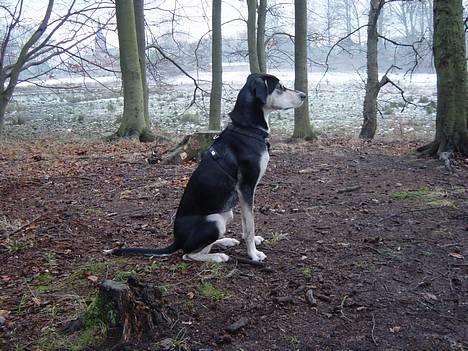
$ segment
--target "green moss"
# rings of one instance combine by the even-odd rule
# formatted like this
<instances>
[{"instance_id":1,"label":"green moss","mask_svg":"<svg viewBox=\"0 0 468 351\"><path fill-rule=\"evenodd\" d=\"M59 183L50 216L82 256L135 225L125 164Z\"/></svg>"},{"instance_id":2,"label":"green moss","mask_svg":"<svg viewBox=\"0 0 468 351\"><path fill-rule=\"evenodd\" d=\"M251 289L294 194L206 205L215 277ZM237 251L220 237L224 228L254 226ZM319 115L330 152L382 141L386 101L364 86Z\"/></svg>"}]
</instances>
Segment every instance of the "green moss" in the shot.
<instances>
[{"instance_id":1,"label":"green moss","mask_svg":"<svg viewBox=\"0 0 468 351\"><path fill-rule=\"evenodd\" d=\"M402 191L392 192L391 191L390 196L397 199L412 199L419 198L427 196L432 193L431 192L431 191L424 189L420 189L422 190L406 191Z\"/></svg>"},{"instance_id":2,"label":"green moss","mask_svg":"<svg viewBox=\"0 0 468 351\"><path fill-rule=\"evenodd\" d=\"M116 272L113 279L117 281L124 282L125 282L131 277L138 278L138 273L134 270L130 270L132 271L120 271Z\"/></svg>"},{"instance_id":3,"label":"green moss","mask_svg":"<svg viewBox=\"0 0 468 351\"><path fill-rule=\"evenodd\" d=\"M198 290L200 294L204 297L209 299L213 302L217 302L223 300L225 297L225 292L221 289L214 286L210 283L208 282L203 282L201 286L200 286Z\"/></svg>"}]
</instances>

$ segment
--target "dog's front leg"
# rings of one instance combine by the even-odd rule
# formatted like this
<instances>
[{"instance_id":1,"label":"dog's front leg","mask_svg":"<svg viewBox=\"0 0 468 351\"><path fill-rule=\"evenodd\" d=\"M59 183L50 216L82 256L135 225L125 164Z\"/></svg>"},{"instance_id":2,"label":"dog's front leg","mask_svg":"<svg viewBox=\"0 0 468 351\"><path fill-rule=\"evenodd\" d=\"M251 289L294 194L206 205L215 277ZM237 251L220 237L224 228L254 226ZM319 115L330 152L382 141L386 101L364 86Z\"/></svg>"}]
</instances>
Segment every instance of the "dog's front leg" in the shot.
<instances>
[{"instance_id":1,"label":"dog's front leg","mask_svg":"<svg viewBox=\"0 0 468 351\"><path fill-rule=\"evenodd\" d=\"M260 261L265 260L266 256L263 252L256 250L255 235L255 229L253 209L254 199L254 188L245 186L239 188L239 198L241 209L243 237L246 243L247 248L247 252L250 258L254 261Z\"/></svg>"}]
</instances>

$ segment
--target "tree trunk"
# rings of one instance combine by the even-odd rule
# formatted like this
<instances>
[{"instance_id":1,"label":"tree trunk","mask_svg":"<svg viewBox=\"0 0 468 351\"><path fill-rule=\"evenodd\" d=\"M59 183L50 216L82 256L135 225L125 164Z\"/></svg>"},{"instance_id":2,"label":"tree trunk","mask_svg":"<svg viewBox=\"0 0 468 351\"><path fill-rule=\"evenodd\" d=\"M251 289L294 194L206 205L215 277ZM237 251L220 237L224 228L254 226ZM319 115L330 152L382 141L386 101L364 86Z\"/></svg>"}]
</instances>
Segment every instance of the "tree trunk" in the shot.
<instances>
[{"instance_id":1,"label":"tree trunk","mask_svg":"<svg viewBox=\"0 0 468 351\"><path fill-rule=\"evenodd\" d=\"M467 103L467 81L466 53L463 22L463 13L462 0L434 0L434 31L433 44L434 60L437 77L437 97L436 130L435 140L430 144L418 149L419 151L432 156L437 156L445 161L455 150L468 157Z\"/></svg>"},{"instance_id":2,"label":"tree trunk","mask_svg":"<svg viewBox=\"0 0 468 351\"><path fill-rule=\"evenodd\" d=\"M221 19L221 12L222 4L221 0L213 0L212 5L212 81L210 97L209 128L211 130L221 130L221 108L222 86L222 42Z\"/></svg>"},{"instance_id":3,"label":"tree trunk","mask_svg":"<svg viewBox=\"0 0 468 351\"><path fill-rule=\"evenodd\" d=\"M257 33L257 49L259 68L262 73L267 73L266 63L265 42L265 30L266 20L267 4L267 0L260 0L258 10Z\"/></svg>"},{"instance_id":4,"label":"tree trunk","mask_svg":"<svg viewBox=\"0 0 468 351\"><path fill-rule=\"evenodd\" d=\"M119 50L124 99L124 109L120 127L116 134L120 137L137 137L142 141L152 141L149 137L151 133L145 119L144 97L144 93L141 70L137 39L135 15L134 11L133 2L122 0L116 0L116 9L117 27L119 42Z\"/></svg>"},{"instance_id":5,"label":"tree trunk","mask_svg":"<svg viewBox=\"0 0 468 351\"><path fill-rule=\"evenodd\" d=\"M359 137L365 139L373 139L375 135L377 127L377 97L380 89L378 77L378 41L377 24L379 15L383 0L371 0L368 20L367 35L367 75L366 88L363 109L363 125L362 125Z\"/></svg>"},{"instance_id":6,"label":"tree trunk","mask_svg":"<svg viewBox=\"0 0 468 351\"><path fill-rule=\"evenodd\" d=\"M247 0L248 10L247 33L248 44L249 64L251 73L259 73L260 71L257 48L256 27L256 0Z\"/></svg>"},{"instance_id":7,"label":"tree trunk","mask_svg":"<svg viewBox=\"0 0 468 351\"><path fill-rule=\"evenodd\" d=\"M294 85L295 89L303 92L308 96L308 82L307 59L307 0L295 0L294 4L295 8L295 83ZM307 98L303 105L294 111L294 127L293 138L301 138L309 140L317 138L311 126L309 114L309 107Z\"/></svg>"},{"instance_id":8,"label":"tree trunk","mask_svg":"<svg viewBox=\"0 0 468 351\"><path fill-rule=\"evenodd\" d=\"M151 122L149 114L149 97L147 80L146 71L146 47L145 32L144 9L144 0L134 0L135 24L137 40L138 50L138 55L140 66L141 76L144 98L144 111L145 121L148 128L152 127L151 126Z\"/></svg>"},{"instance_id":9,"label":"tree trunk","mask_svg":"<svg viewBox=\"0 0 468 351\"><path fill-rule=\"evenodd\" d=\"M4 120L7 106L9 102L9 99L1 94L0 97L0 134L3 130L4 126Z\"/></svg>"},{"instance_id":10,"label":"tree trunk","mask_svg":"<svg viewBox=\"0 0 468 351\"><path fill-rule=\"evenodd\" d=\"M179 164L196 160L200 160L203 154L213 142L214 138L219 135L220 131L218 130L210 130L206 131L195 132L194 134L186 135L180 143L170 150L161 155L153 152L152 156L148 159L148 163L153 164Z\"/></svg>"}]
</instances>

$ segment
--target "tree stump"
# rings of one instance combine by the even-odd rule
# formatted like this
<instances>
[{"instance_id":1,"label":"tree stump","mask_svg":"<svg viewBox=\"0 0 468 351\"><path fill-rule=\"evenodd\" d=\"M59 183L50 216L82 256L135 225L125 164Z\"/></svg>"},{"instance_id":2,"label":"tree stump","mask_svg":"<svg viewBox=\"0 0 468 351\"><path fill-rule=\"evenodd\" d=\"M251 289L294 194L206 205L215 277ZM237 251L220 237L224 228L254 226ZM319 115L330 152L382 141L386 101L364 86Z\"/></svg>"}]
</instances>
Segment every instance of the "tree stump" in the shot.
<instances>
[{"instance_id":1,"label":"tree stump","mask_svg":"<svg viewBox=\"0 0 468 351\"><path fill-rule=\"evenodd\" d=\"M205 131L201 131L185 136L181 142L174 148L159 157L153 154L148 161L149 163L172 164L179 164L194 160L199 160L206 149L212 144L215 137L220 134L220 131L214 130L209 130Z\"/></svg>"},{"instance_id":2,"label":"tree stump","mask_svg":"<svg viewBox=\"0 0 468 351\"><path fill-rule=\"evenodd\" d=\"M83 316L76 320L70 322L65 327L63 331L68 334L80 330L86 330L96 325L106 325L108 329L120 328L120 332L121 344L125 345L132 344L138 344L141 342L160 339L166 336L173 321L168 316L173 311L162 302L162 293L155 285L141 283L136 279L131 276L126 284L110 280L103 281L99 286L100 290L96 298L90 305Z\"/></svg>"}]
</instances>

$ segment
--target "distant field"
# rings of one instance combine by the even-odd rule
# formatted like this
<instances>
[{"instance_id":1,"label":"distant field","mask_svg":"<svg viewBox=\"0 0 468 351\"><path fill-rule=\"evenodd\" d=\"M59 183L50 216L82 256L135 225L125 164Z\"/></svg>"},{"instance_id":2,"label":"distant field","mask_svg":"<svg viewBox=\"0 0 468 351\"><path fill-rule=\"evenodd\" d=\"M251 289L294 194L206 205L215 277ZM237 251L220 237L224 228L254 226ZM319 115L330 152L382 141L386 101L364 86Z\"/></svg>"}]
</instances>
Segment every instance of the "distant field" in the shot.
<instances>
[{"instance_id":1,"label":"distant field","mask_svg":"<svg viewBox=\"0 0 468 351\"><path fill-rule=\"evenodd\" d=\"M91 79L58 80L54 79L41 83L42 87L24 84L17 89L14 101L10 104L6 118L6 132L10 135L24 136L56 133L98 137L110 134L116 130L123 107L119 80L114 77L101 77L98 81ZM381 113L378 117L378 137L407 140L431 138L433 133L436 107L436 77L431 74L416 74L412 76L391 75L391 79L405 90L405 96L417 106L411 105L405 107L399 91L389 85L380 93L379 106ZM322 73L315 72L309 75L309 95L310 113L313 124L326 137L358 135L361 123L364 86L361 77L354 73L328 73L324 78ZM176 132L180 134L206 128L209 105L209 72L190 72L194 77L198 77L202 91L198 90L196 102L191 106L194 87L190 79L182 75L164 78L164 83L150 85L150 111L154 127L166 132ZM242 66L227 66L224 73L223 112L223 122L228 123L228 113L232 108L236 96L248 73ZM293 115L292 111L271 114L270 119L273 134L290 134L293 128ZM271 71L276 75L288 86L293 87L293 71ZM60 89L51 90L47 86L53 86Z\"/></svg>"}]
</instances>

